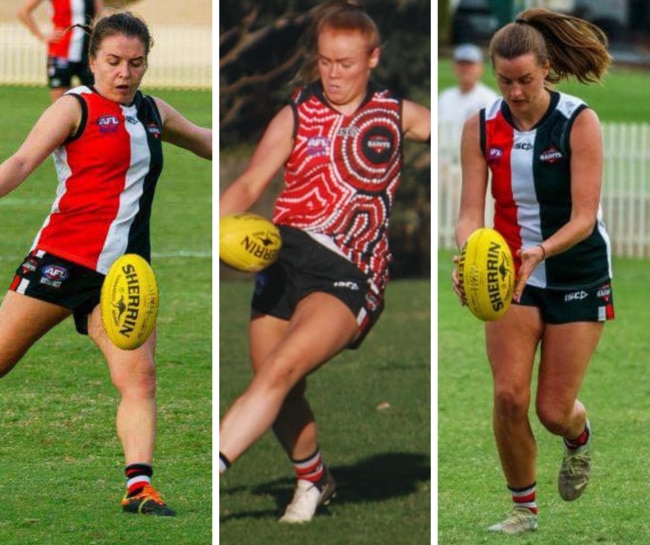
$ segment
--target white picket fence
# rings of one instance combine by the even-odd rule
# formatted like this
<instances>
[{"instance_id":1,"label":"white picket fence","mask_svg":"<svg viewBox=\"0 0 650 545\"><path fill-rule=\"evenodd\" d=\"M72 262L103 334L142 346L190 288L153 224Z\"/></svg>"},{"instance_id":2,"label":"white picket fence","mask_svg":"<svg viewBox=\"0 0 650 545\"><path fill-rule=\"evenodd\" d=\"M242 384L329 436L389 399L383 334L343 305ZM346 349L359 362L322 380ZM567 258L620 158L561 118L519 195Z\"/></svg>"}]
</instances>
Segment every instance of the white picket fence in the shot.
<instances>
[{"instance_id":1,"label":"white picket fence","mask_svg":"<svg viewBox=\"0 0 650 545\"><path fill-rule=\"evenodd\" d=\"M645 258L650 256L650 167L650 124L604 123L602 127L604 144L605 162L603 185L601 199L604 218L612 242L613 254L620 256ZM454 230L458 215L461 185L461 174L457 152L445 146L446 140L441 136L439 142L438 181L438 242L440 247L448 249L455 248ZM486 225L490 225L493 210L489 206L486 215Z\"/></svg>"},{"instance_id":2,"label":"white picket fence","mask_svg":"<svg viewBox=\"0 0 650 545\"><path fill-rule=\"evenodd\" d=\"M146 87L156 88L207 89L212 86L212 34L210 26L187 25L153 27L154 45L149 56L149 68L145 79ZM44 85L46 81L46 47L32 36L23 25L15 23L0 23L0 84L33 85Z\"/></svg>"}]
</instances>

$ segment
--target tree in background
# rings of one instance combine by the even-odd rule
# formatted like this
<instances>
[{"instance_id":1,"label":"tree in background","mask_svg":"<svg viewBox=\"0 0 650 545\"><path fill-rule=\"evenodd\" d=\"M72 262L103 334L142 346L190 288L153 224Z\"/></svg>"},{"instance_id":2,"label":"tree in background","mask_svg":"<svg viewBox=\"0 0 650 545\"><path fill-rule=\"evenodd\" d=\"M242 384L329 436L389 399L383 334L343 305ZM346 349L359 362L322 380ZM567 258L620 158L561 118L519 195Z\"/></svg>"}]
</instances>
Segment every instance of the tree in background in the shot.
<instances>
[{"instance_id":1,"label":"tree in background","mask_svg":"<svg viewBox=\"0 0 650 545\"><path fill-rule=\"evenodd\" d=\"M313 0L222 0L219 5L220 13L219 21L220 71L219 87L221 164L228 161L238 145L254 145L272 117L286 101L293 87L291 82L302 60L301 38L309 23L311 11L320 3ZM381 63L373 75L377 81L402 96L424 104L430 104L431 82L431 28L431 4L429 0L369 0L363 4L379 27L383 42ZM430 275L430 152L421 145L408 144L405 148L405 166L391 225L392 250L395 256L393 276ZM271 202L262 203L261 212L269 216ZM221 176L223 185L232 180Z\"/></svg>"}]
</instances>

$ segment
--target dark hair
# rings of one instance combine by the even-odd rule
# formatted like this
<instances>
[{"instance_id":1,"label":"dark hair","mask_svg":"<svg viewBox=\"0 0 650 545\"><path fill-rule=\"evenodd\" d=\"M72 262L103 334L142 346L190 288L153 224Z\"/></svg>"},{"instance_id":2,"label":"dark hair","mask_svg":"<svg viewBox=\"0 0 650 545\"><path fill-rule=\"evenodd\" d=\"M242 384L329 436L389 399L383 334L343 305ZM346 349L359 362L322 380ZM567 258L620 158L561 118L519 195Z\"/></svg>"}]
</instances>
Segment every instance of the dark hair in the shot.
<instances>
[{"instance_id":1,"label":"dark hair","mask_svg":"<svg viewBox=\"0 0 650 545\"><path fill-rule=\"evenodd\" d=\"M130 12L126 11L122 11L105 16L95 20L92 25L89 42L88 53L90 58L96 58L97 53L102 43L105 38L117 35L122 35L131 38L139 38L145 47L145 59L153 46L153 39L146 24L142 19Z\"/></svg>"},{"instance_id":2,"label":"dark hair","mask_svg":"<svg viewBox=\"0 0 650 545\"><path fill-rule=\"evenodd\" d=\"M360 3L354 0L330 0L314 9L312 22L305 39L305 59L295 79L306 83L310 83L318 79L317 63L318 59L318 38L321 32L326 29L358 31L369 41L369 53L380 46L380 35L376 24L364 9Z\"/></svg>"},{"instance_id":3,"label":"dark hair","mask_svg":"<svg viewBox=\"0 0 650 545\"><path fill-rule=\"evenodd\" d=\"M511 59L533 52L539 64L550 63L550 69L545 81L556 83L572 76L582 83L589 83L601 81L613 59L607 50L608 40L604 32L597 26L580 18L555 12L542 8L531 8L519 14L514 23L510 23L497 31L491 40L489 49L492 65L497 56L506 59Z\"/></svg>"}]
</instances>

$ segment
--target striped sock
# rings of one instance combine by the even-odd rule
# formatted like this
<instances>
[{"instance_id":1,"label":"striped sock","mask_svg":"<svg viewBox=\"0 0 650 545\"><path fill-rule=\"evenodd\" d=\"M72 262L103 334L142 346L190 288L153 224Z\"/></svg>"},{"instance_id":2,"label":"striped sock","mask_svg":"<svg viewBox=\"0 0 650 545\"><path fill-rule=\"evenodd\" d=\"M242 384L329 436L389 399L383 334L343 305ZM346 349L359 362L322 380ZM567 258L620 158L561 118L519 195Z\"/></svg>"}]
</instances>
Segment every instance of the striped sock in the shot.
<instances>
[{"instance_id":1,"label":"striped sock","mask_svg":"<svg viewBox=\"0 0 650 545\"><path fill-rule=\"evenodd\" d=\"M221 475L230 467L231 463L228 459L223 453L219 452L219 474Z\"/></svg>"},{"instance_id":2,"label":"striped sock","mask_svg":"<svg viewBox=\"0 0 650 545\"><path fill-rule=\"evenodd\" d=\"M508 487L512 494L513 503L515 507L521 507L529 509L535 515L539 512L536 503L536 481L533 484L527 487L519 489Z\"/></svg>"},{"instance_id":3,"label":"striped sock","mask_svg":"<svg viewBox=\"0 0 650 545\"><path fill-rule=\"evenodd\" d=\"M587 423L584 430L578 437L574 439L570 439L564 438L564 443L568 449L576 449L580 447L585 445L589 440L591 432L590 429L589 424Z\"/></svg>"},{"instance_id":4,"label":"striped sock","mask_svg":"<svg viewBox=\"0 0 650 545\"><path fill-rule=\"evenodd\" d=\"M303 460L292 460L296 474L298 479L306 480L315 483L319 482L323 476L324 472L324 467L320 451L318 448L313 455Z\"/></svg>"},{"instance_id":5,"label":"striped sock","mask_svg":"<svg viewBox=\"0 0 650 545\"><path fill-rule=\"evenodd\" d=\"M127 488L127 496L133 496L141 492L145 485L150 484L153 473L152 465L141 463L126 465L125 472L127 480L126 486Z\"/></svg>"}]
</instances>

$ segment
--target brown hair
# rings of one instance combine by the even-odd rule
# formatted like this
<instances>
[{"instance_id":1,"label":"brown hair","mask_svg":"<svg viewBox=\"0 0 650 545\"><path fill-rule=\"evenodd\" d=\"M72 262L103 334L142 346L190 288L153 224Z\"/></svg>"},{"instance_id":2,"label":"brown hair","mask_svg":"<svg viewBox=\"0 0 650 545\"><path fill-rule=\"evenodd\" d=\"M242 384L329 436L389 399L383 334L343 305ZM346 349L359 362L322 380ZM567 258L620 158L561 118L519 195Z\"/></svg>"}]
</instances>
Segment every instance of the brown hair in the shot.
<instances>
[{"instance_id":1,"label":"brown hair","mask_svg":"<svg viewBox=\"0 0 650 545\"><path fill-rule=\"evenodd\" d=\"M366 38L369 44L369 53L380 46L380 35L376 24L363 8L360 3L354 0L331 0L319 6L313 12L312 23L304 39L305 59L295 79L304 83L312 83L319 78L317 66L318 58L318 38L321 32L326 29L358 31Z\"/></svg>"},{"instance_id":2,"label":"brown hair","mask_svg":"<svg viewBox=\"0 0 650 545\"><path fill-rule=\"evenodd\" d=\"M601 82L612 60L607 48L608 40L604 32L597 26L580 18L555 12L542 8L531 8L519 14L514 23L508 24L495 33L491 40L489 50L493 65L496 56L506 59L512 59L532 52L540 65L548 61L551 67L545 81L556 83L572 76L582 83Z\"/></svg>"},{"instance_id":3,"label":"brown hair","mask_svg":"<svg viewBox=\"0 0 650 545\"><path fill-rule=\"evenodd\" d=\"M145 48L145 58L148 57L150 50L153 46L153 39L145 22L137 16L130 12L126 11L122 11L96 19L93 24L90 34L88 53L90 58L96 58L97 54L102 42L105 38L117 35L122 35L131 38L138 38L143 44Z\"/></svg>"}]
</instances>

